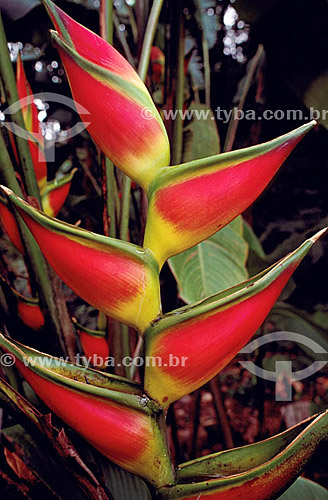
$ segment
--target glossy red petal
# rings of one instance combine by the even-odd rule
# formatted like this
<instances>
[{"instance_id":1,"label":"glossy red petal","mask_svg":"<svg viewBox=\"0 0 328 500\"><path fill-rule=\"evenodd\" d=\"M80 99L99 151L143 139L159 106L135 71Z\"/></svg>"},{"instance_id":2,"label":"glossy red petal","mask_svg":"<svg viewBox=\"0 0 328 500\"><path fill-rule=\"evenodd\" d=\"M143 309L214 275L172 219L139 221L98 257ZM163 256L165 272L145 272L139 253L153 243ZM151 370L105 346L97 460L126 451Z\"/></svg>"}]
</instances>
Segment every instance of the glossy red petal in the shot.
<instances>
[{"instance_id":1,"label":"glossy red petal","mask_svg":"<svg viewBox=\"0 0 328 500\"><path fill-rule=\"evenodd\" d=\"M41 330L45 324L45 319L43 314L38 304L28 303L24 301L17 299L17 312L20 318L26 326L36 331Z\"/></svg>"},{"instance_id":2,"label":"glossy red petal","mask_svg":"<svg viewBox=\"0 0 328 500\"><path fill-rule=\"evenodd\" d=\"M320 232L282 260L256 277L193 305L175 311L165 316L146 331L145 336L146 356L150 359L160 360L160 365L150 363L145 370L145 388L151 396L165 406L203 385L221 371L250 339L265 319L292 274L312 245L323 232Z\"/></svg>"},{"instance_id":3,"label":"glossy red petal","mask_svg":"<svg viewBox=\"0 0 328 500\"><path fill-rule=\"evenodd\" d=\"M207 238L226 225L245 210L262 192L287 157L301 139L313 126L315 122L311 122L283 136L264 144L191 162L173 167L163 169L150 185L149 194L150 202L144 242L144 246L151 249L161 265L171 256L182 252Z\"/></svg>"},{"instance_id":4,"label":"glossy red petal","mask_svg":"<svg viewBox=\"0 0 328 500\"><path fill-rule=\"evenodd\" d=\"M20 253L24 254L25 251L23 245L18 227L16 220L14 216L7 206L0 201L0 221L2 225L4 230L15 247Z\"/></svg>"},{"instance_id":5,"label":"glossy red petal","mask_svg":"<svg viewBox=\"0 0 328 500\"><path fill-rule=\"evenodd\" d=\"M160 305L158 267L150 252L132 244L111 238L104 237L51 218L27 204L14 195L11 191L4 187L2 191L6 192L37 241L45 257L62 280L87 302L110 316L136 328L142 333L149 323L160 314Z\"/></svg>"}]
</instances>

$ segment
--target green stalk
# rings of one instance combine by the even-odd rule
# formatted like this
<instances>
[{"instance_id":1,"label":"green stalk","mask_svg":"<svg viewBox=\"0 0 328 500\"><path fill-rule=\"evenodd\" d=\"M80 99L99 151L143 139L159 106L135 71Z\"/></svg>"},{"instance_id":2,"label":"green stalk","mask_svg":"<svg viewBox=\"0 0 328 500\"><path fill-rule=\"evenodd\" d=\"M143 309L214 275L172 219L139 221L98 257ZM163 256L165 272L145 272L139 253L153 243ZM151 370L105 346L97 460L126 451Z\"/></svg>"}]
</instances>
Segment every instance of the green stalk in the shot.
<instances>
[{"instance_id":1,"label":"green stalk","mask_svg":"<svg viewBox=\"0 0 328 500\"><path fill-rule=\"evenodd\" d=\"M210 94L211 84L210 78L211 78L210 70L209 51L208 45L203 32L202 39L202 45L203 55L204 67L205 89L205 101L207 108L210 108L211 104Z\"/></svg>"},{"instance_id":2,"label":"green stalk","mask_svg":"<svg viewBox=\"0 0 328 500\"><path fill-rule=\"evenodd\" d=\"M172 140L172 165L177 165L181 163L183 144L183 119L181 114L183 110L184 98L184 35L183 14L182 1L178 0L173 7L174 16L176 20L175 25L173 28L177 39L176 56L175 61L176 65L175 70L175 77L176 81L175 86L175 92L174 109L180 111L177 115L173 123Z\"/></svg>"},{"instance_id":3,"label":"green stalk","mask_svg":"<svg viewBox=\"0 0 328 500\"><path fill-rule=\"evenodd\" d=\"M123 179L122 192L122 201L121 214L120 235L120 239L125 240L129 239L128 238L129 221L130 209L131 187L131 179L125 175Z\"/></svg>"},{"instance_id":4,"label":"green stalk","mask_svg":"<svg viewBox=\"0 0 328 500\"><path fill-rule=\"evenodd\" d=\"M17 90L15 77L8 49L7 42L1 15L0 12L0 51L1 55L0 60L0 71L8 104L11 105L19 101ZM33 196L37 201L41 208L41 200L32 160L27 140L16 135L15 137L16 141L27 191L29 196ZM21 109L12 114L11 118L14 123L21 128L25 129L24 121Z\"/></svg>"},{"instance_id":5,"label":"green stalk","mask_svg":"<svg viewBox=\"0 0 328 500\"><path fill-rule=\"evenodd\" d=\"M105 164L105 199L107 215L109 216L110 220L108 231L108 235L112 237L116 237L116 208L115 191L117 191L116 182L113 163L106 156L104 160ZM100 31L101 35L108 43L113 44L113 0L101 0L100 19Z\"/></svg>"},{"instance_id":6,"label":"green stalk","mask_svg":"<svg viewBox=\"0 0 328 500\"><path fill-rule=\"evenodd\" d=\"M126 58L132 67L135 68L135 62L128 44L126 38L125 34L119 29L120 25L120 22L116 13L113 14L113 18L115 29L115 30L117 37L120 42L124 52Z\"/></svg>"},{"instance_id":7,"label":"green stalk","mask_svg":"<svg viewBox=\"0 0 328 500\"><path fill-rule=\"evenodd\" d=\"M106 157L105 160L105 165L106 187L106 204L107 214L109 215L110 221L108 232L108 236L115 238L116 236L116 202L115 193L117 190L116 186L116 182L113 163Z\"/></svg>"},{"instance_id":8,"label":"green stalk","mask_svg":"<svg viewBox=\"0 0 328 500\"><path fill-rule=\"evenodd\" d=\"M229 123L227 135L225 142L223 151L228 152L232 150L236 135L239 123L239 120L237 119L238 113L235 112L243 109L247 95L252 83L254 75L261 59L264 49L263 45L260 44L254 57L246 77L241 96L238 106L234 107L232 115Z\"/></svg>"},{"instance_id":9,"label":"green stalk","mask_svg":"<svg viewBox=\"0 0 328 500\"><path fill-rule=\"evenodd\" d=\"M164 0L154 0L149 17L144 37L140 58L138 69L138 73L141 79L145 82L149 65L150 55L151 49L156 32L157 27L160 14Z\"/></svg>"},{"instance_id":10,"label":"green stalk","mask_svg":"<svg viewBox=\"0 0 328 500\"><path fill-rule=\"evenodd\" d=\"M129 327L126 325L121 324L121 337L123 356L126 358L130 356L130 344ZM124 368L125 371L124 376L128 378L130 377L130 367L126 366Z\"/></svg>"},{"instance_id":11,"label":"green stalk","mask_svg":"<svg viewBox=\"0 0 328 500\"><path fill-rule=\"evenodd\" d=\"M33 272L33 274L40 298L42 304L47 312L47 319L52 332L57 335L60 341L63 352L66 353L73 359L75 354L75 338L73 330L70 327L70 322L67 311L62 307L58 306L55 297L58 299L54 282L57 278L50 279L49 270L39 247L28 229L21 218L18 215L16 218L26 251L28 258L28 264ZM19 196L23 198L23 193L18 183L12 163L2 134L0 132L0 182L7 186ZM57 343L57 337L53 340Z\"/></svg>"},{"instance_id":12,"label":"green stalk","mask_svg":"<svg viewBox=\"0 0 328 500\"><path fill-rule=\"evenodd\" d=\"M138 73L142 80L145 82L148 70L151 49L156 32L158 21L164 0L154 0L149 17L144 37L141 53L138 69ZM126 240L128 235L128 229L130 209L131 178L125 177L123 183L122 201L120 231L120 238Z\"/></svg>"}]
</instances>

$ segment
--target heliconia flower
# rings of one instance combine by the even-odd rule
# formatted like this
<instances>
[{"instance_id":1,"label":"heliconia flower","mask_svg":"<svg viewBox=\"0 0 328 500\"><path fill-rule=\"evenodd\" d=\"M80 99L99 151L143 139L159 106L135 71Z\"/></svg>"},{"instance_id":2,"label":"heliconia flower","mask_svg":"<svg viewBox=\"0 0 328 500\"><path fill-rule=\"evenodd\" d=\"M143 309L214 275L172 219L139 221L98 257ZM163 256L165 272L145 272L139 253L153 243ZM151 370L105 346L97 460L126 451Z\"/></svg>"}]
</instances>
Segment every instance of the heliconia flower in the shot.
<instances>
[{"instance_id":1,"label":"heliconia flower","mask_svg":"<svg viewBox=\"0 0 328 500\"><path fill-rule=\"evenodd\" d=\"M71 173L68 174L59 181L54 180L46 183L42 192L42 204L44 213L50 216L54 217L58 214L64 203L69 193L73 177L77 169L73 169ZM0 198L0 221L2 224L4 230L13 244L20 253L24 254L24 248L16 220L14 216L4 201Z\"/></svg>"},{"instance_id":2,"label":"heliconia flower","mask_svg":"<svg viewBox=\"0 0 328 500\"><path fill-rule=\"evenodd\" d=\"M160 168L169 164L169 142L163 123L145 85L132 67L113 47L100 37L73 20L49 0L44 2L57 31L51 34L58 49L68 77L74 100L89 110L88 121L88 131L98 146L113 162L120 169L144 188L147 189L149 183Z\"/></svg>"},{"instance_id":3,"label":"heliconia flower","mask_svg":"<svg viewBox=\"0 0 328 500\"><path fill-rule=\"evenodd\" d=\"M312 128L315 123L314 121L270 142L240 150L221 154L172 167L163 168L151 184L148 191L149 208L144 241L144 246L152 250L161 266L168 258L185 250L206 239L230 222L247 208L260 194L270 181L286 158L305 134Z\"/></svg>"},{"instance_id":4,"label":"heliconia flower","mask_svg":"<svg viewBox=\"0 0 328 500\"><path fill-rule=\"evenodd\" d=\"M99 235L49 217L42 212L33 208L14 194L8 188L2 187L32 233L45 257L62 280L88 303L112 317L143 332L148 324L158 316L161 312L158 271L158 266L150 251L127 242Z\"/></svg>"},{"instance_id":5,"label":"heliconia flower","mask_svg":"<svg viewBox=\"0 0 328 500\"><path fill-rule=\"evenodd\" d=\"M105 374L96 370L86 369L34 350L0 335L0 348L15 357L15 366L43 402L67 424L77 432L101 453L118 465L133 473L138 474L157 486L173 483L174 478L169 458L164 428L164 416L159 407L144 395L139 385L117 376Z\"/></svg>"},{"instance_id":6,"label":"heliconia flower","mask_svg":"<svg viewBox=\"0 0 328 500\"><path fill-rule=\"evenodd\" d=\"M28 140L29 147L36 176L40 191L44 189L47 179L47 166L44 153L44 145L43 141L40 141L41 134L41 130L38 118L38 110L34 102L22 107L22 112L26 130L30 132L31 136L36 140ZM31 88L26 77L22 59L19 52L17 59L16 81L19 100L22 100L27 97L33 96Z\"/></svg>"},{"instance_id":7,"label":"heliconia flower","mask_svg":"<svg viewBox=\"0 0 328 500\"><path fill-rule=\"evenodd\" d=\"M164 79L165 71L165 58L164 54L160 48L155 46L154 45L151 49L150 56L151 76L151 80L157 84L163 83Z\"/></svg>"},{"instance_id":8,"label":"heliconia flower","mask_svg":"<svg viewBox=\"0 0 328 500\"><path fill-rule=\"evenodd\" d=\"M28 327L38 332L44 327L45 323L45 318L40 306L38 298L29 298L22 295L18 291L11 289L16 298L16 302L17 312L19 317L24 324Z\"/></svg>"},{"instance_id":9,"label":"heliconia flower","mask_svg":"<svg viewBox=\"0 0 328 500\"><path fill-rule=\"evenodd\" d=\"M85 327L78 323L74 317L73 320L76 330L78 333L82 348L84 353L86 357L92 364L97 369L101 368L105 368L110 354L108 341L106 337L106 331L97 330L93 330Z\"/></svg>"},{"instance_id":10,"label":"heliconia flower","mask_svg":"<svg viewBox=\"0 0 328 500\"><path fill-rule=\"evenodd\" d=\"M267 440L251 445L206 456L188 463L180 465L177 478L185 482L172 487L165 487L160 489L161 499L166 500L238 500L247 498L252 500L277 499L293 483L302 472L306 464L312 457L320 444L327 440L328 424L328 410L312 417L285 432ZM189 479L190 483L184 483Z\"/></svg>"},{"instance_id":11,"label":"heliconia flower","mask_svg":"<svg viewBox=\"0 0 328 500\"><path fill-rule=\"evenodd\" d=\"M4 200L0 196L0 221L5 232L8 236L10 240L18 251L23 254L25 252L20 234L17 223L15 217L10 210Z\"/></svg>"},{"instance_id":12,"label":"heliconia flower","mask_svg":"<svg viewBox=\"0 0 328 500\"><path fill-rule=\"evenodd\" d=\"M64 204L67 197L69 193L73 177L77 169L73 169L71 172L58 181L54 180L47 183L42 193L42 207L44 212L49 216L56 217L59 212Z\"/></svg>"},{"instance_id":13,"label":"heliconia flower","mask_svg":"<svg viewBox=\"0 0 328 500\"><path fill-rule=\"evenodd\" d=\"M297 249L275 264L251 279L221 292L195 304L181 308L165 315L145 331L145 354L148 359L161 360L156 363L149 363L145 368L145 388L148 394L162 405L166 406L202 386L222 370L249 340L263 322L292 274L311 247L326 230L324 229L306 241Z\"/></svg>"}]
</instances>

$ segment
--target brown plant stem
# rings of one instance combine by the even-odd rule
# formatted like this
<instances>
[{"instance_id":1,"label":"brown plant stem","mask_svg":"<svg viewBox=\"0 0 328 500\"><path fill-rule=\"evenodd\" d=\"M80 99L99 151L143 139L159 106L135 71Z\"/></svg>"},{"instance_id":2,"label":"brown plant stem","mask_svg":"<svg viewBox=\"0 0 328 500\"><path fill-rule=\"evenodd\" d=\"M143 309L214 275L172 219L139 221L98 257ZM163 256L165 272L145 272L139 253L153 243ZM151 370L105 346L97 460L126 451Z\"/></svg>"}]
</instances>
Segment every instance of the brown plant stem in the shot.
<instances>
[{"instance_id":1,"label":"brown plant stem","mask_svg":"<svg viewBox=\"0 0 328 500\"><path fill-rule=\"evenodd\" d=\"M234 448L234 444L231 431L225 409L219 384L220 384L219 377L217 377L210 381L209 386L212 393L214 399L214 403L218 418L222 428L222 431L225 442L226 448L229 449Z\"/></svg>"}]
</instances>

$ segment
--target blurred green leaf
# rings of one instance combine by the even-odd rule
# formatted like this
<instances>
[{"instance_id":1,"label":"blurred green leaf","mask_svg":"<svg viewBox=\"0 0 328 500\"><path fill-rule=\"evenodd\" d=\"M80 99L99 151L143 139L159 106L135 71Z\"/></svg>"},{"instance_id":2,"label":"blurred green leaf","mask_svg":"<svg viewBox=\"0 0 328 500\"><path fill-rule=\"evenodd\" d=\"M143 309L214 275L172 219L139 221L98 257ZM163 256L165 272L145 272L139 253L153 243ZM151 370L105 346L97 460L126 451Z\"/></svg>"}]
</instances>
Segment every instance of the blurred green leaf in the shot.
<instances>
[{"instance_id":1,"label":"blurred green leaf","mask_svg":"<svg viewBox=\"0 0 328 500\"><path fill-rule=\"evenodd\" d=\"M190 106L188 110L192 116L192 120L184 129L183 162L186 162L203 158L220 153L220 140L213 112L203 104L193 102Z\"/></svg>"},{"instance_id":2,"label":"blurred green leaf","mask_svg":"<svg viewBox=\"0 0 328 500\"><path fill-rule=\"evenodd\" d=\"M280 496L277 500L328 500L328 491L321 486L307 479L303 478L298 478L295 482L284 494Z\"/></svg>"},{"instance_id":3,"label":"blurred green leaf","mask_svg":"<svg viewBox=\"0 0 328 500\"><path fill-rule=\"evenodd\" d=\"M243 232L244 238L248 244L249 245L249 249L256 253L259 258L265 261L266 259L266 255L258 238L254 232L251 226L244 220L243 223Z\"/></svg>"},{"instance_id":4,"label":"blurred green leaf","mask_svg":"<svg viewBox=\"0 0 328 500\"><path fill-rule=\"evenodd\" d=\"M240 219L233 222L205 241L178 255L171 258L169 262L170 267L177 281L180 297L187 303L191 303L197 301L234 285L247 279L248 275L245 265L248 253L248 245L239 232Z\"/></svg>"},{"instance_id":5,"label":"blurred green leaf","mask_svg":"<svg viewBox=\"0 0 328 500\"><path fill-rule=\"evenodd\" d=\"M111 492L115 500L151 500L151 495L149 490L144 481L138 477L122 469L111 463L103 457L99 455L99 459L97 461L101 468L104 478L105 485Z\"/></svg>"},{"instance_id":6,"label":"blurred green leaf","mask_svg":"<svg viewBox=\"0 0 328 500\"><path fill-rule=\"evenodd\" d=\"M309 338L320 345L322 347L328 352L328 344L327 331L323 328L314 322L310 316L288 304L278 302L274 307L268 318L268 320L274 323L276 328L282 331L287 331L296 332ZM309 348L305 345L302 345L302 349L312 358L314 354L311 348Z\"/></svg>"}]
</instances>

